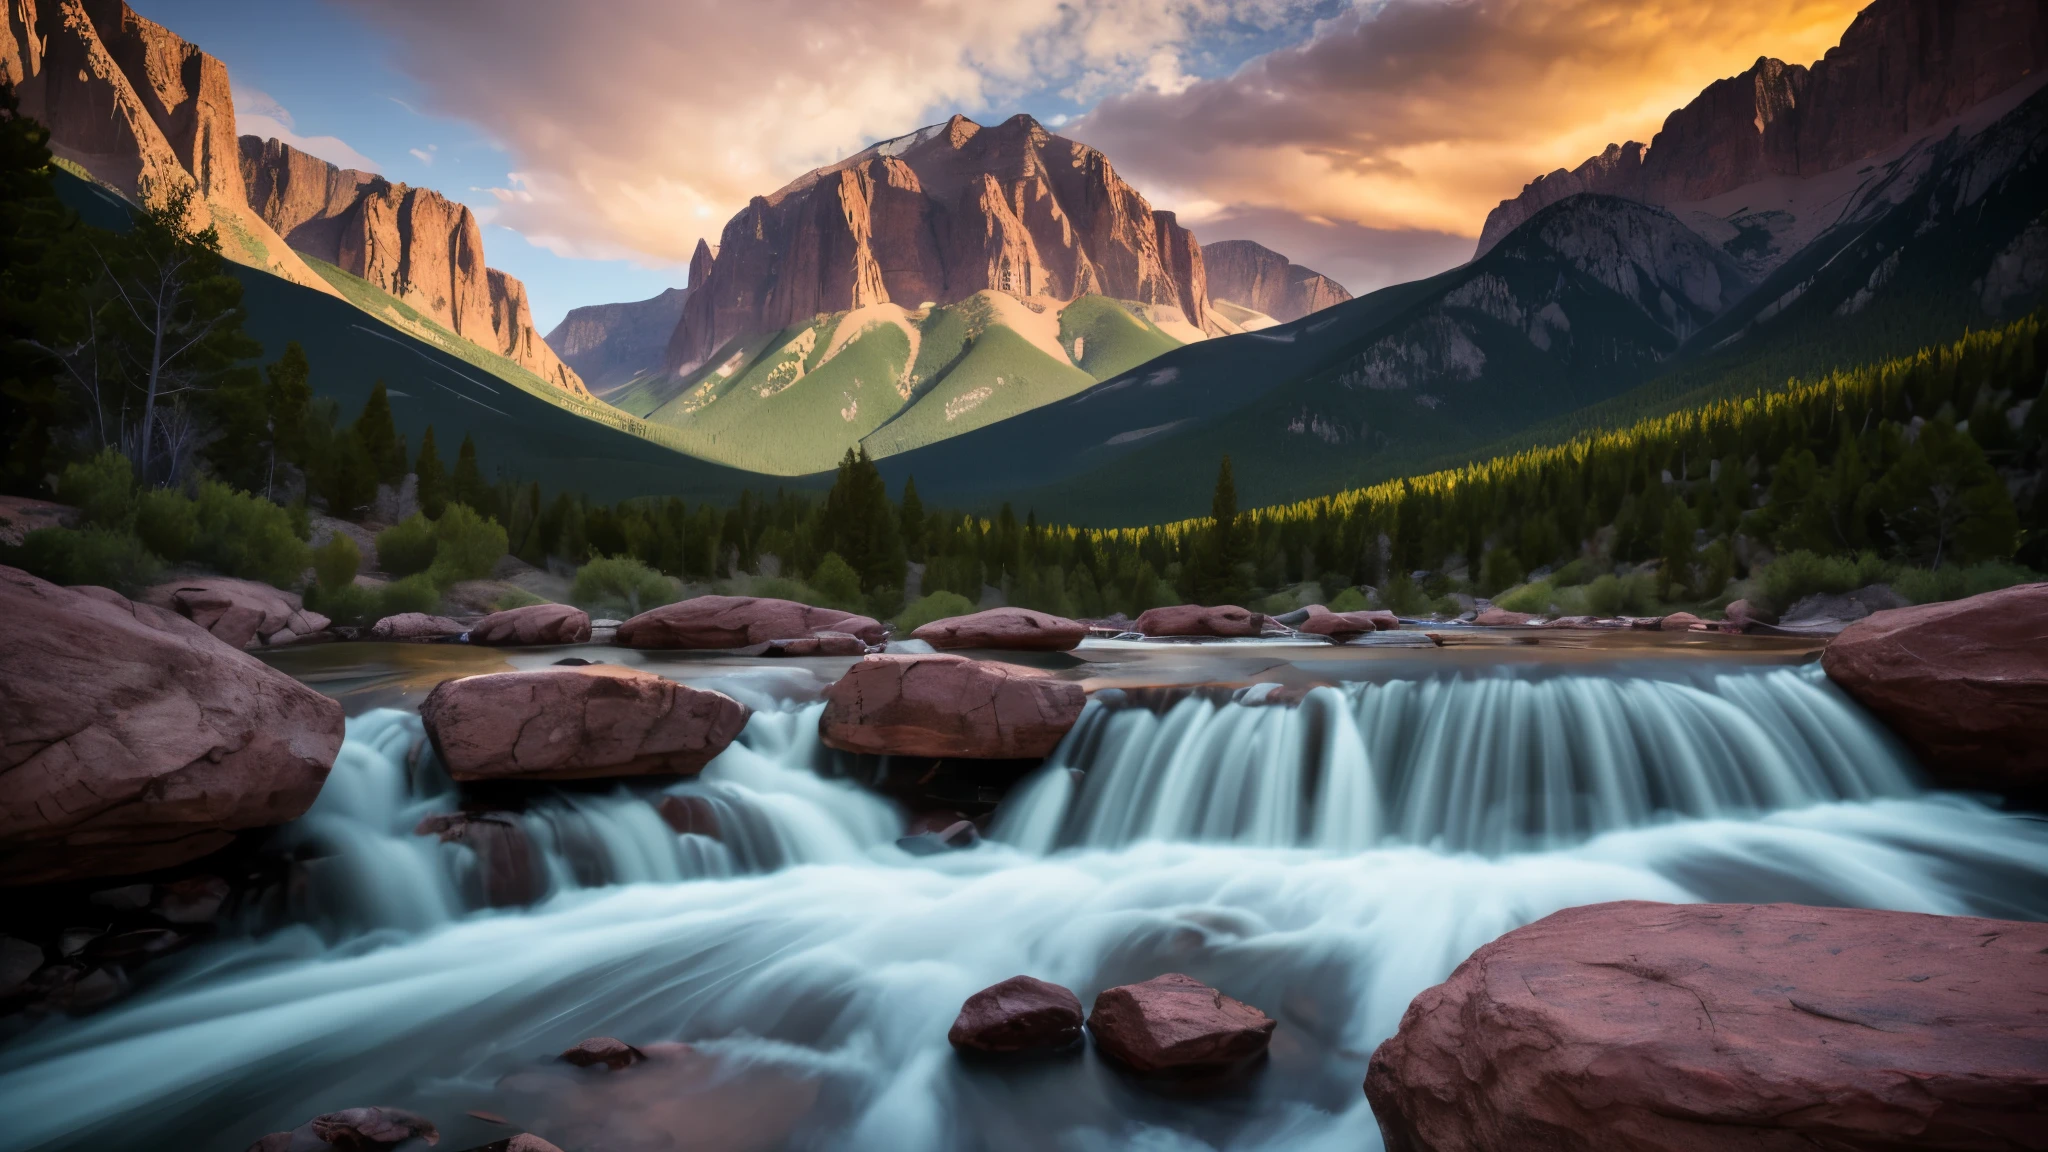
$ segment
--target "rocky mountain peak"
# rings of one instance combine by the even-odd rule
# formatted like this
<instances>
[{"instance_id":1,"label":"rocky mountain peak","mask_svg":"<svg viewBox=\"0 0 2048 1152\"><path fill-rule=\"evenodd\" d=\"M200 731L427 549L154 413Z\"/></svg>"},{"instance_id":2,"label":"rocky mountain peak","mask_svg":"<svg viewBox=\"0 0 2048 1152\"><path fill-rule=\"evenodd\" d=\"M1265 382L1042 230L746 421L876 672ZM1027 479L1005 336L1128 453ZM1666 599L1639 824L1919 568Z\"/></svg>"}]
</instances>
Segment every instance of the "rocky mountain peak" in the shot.
<instances>
[{"instance_id":1,"label":"rocky mountain peak","mask_svg":"<svg viewBox=\"0 0 2048 1152\"><path fill-rule=\"evenodd\" d=\"M694 289L705 283L709 276L716 257L706 240L700 238L690 260L688 269L687 288Z\"/></svg>"},{"instance_id":2,"label":"rocky mountain peak","mask_svg":"<svg viewBox=\"0 0 2048 1152\"><path fill-rule=\"evenodd\" d=\"M1351 294L1335 281L1302 265L1291 263L1286 256L1250 240L1225 240L1201 245L1211 301L1232 303L1284 323L1352 298Z\"/></svg>"}]
</instances>

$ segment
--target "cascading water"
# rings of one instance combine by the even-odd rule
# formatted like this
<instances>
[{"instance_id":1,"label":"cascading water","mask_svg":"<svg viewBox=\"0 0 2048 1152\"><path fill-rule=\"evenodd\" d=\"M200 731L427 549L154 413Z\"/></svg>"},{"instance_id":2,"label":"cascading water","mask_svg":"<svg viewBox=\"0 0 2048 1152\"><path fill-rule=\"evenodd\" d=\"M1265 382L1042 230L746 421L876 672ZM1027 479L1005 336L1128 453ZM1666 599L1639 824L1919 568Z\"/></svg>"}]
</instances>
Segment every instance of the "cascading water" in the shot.
<instances>
[{"instance_id":1,"label":"cascading water","mask_svg":"<svg viewBox=\"0 0 2048 1152\"><path fill-rule=\"evenodd\" d=\"M480 909L474 848L412 833L421 818L452 810L457 796L418 747L418 719L390 711L359 717L321 803L281 837L309 871L303 926L196 949L140 996L90 1018L44 1026L0 1053L0 1150L152 1147L238 1152L257 1136L336 1108L380 1102L430 1114L458 1150L505 1134L466 1112L498 1112L570 1149L1361 1149L1379 1140L1358 1086L1367 1056L1412 998L1487 939L1562 907L1614 899L1791 901L2028 918L2048 918L2048 825L1918 789L1894 746L1809 669L1455 677L1314 690L1296 707L1190 696L1157 712L1100 698L1047 767L998 812L997 839L970 851L918 858L894 846L901 818L883 802L823 774L814 705L758 711L741 740L689 784L543 797L513 815L547 895L530 909ZM1172 1098L1131 1083L1089 1055L999 1070L958 1061L944 1033L968 993L1022 971L1078 992L1182 971L1263 1008L1280 1022L1269 1066L1236 1094ZM698 1055L615 1077L569 1077L546 1057L589 1035L690 1043ZM714 806L719 838L672 829L656 808L671 795Z\"/></svg>"}]
</instances>

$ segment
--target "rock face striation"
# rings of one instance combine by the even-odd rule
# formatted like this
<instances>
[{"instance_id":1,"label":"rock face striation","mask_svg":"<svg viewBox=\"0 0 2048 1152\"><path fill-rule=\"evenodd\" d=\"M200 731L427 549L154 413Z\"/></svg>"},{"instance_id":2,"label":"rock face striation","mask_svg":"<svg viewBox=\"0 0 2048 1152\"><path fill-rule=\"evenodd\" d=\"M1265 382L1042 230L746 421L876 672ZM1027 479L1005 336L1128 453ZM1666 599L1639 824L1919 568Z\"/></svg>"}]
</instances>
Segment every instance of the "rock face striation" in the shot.
<instances>
[{"instance_id":1,"label":"rock face striation","mask_svg":"<svg viewBox=\"0 0 2048 1152\"><path fill-rule=\"evenodd\" d=\"M1201 248L1211 300L1232 303L1264 314L1284 323L1353 298L1350 293L1330 278L1301 265L1291 263L1285 256L1248 239L1205 243Z\"/></svg>"},{"instance_id":2,"label":"rock face striation","mask_svg":"<svg viewBox=\"0 0 2048 1152\"><path fill-rule=\"evenodd\" d=\"M432 190L391 182L378 175L336 166L275 139L264 140L252 135L239 138L237 187L246 190L248 205L292 247L369 281L461 337L509 359L563 390L587 396L585 384L534 331L525 285L516 278L486 266L480 227L471 209Z\"/></svg>"},{"instance_id":3,"label":"rock face striation","mask_svg":"<svg viewBox=\"0 0 2048 1152\"><path fill-rule=\"evenodd\" d=\"M561 780L694 773L729 745L745 725L750 710L722 693L688 687L647 672L608 665L586 665L490 674L444 681L423 702L421 713L428 735L452 777L458 781L497 779Z\"/></svg>"},{"instance_id":4,"label":"rock face striation","mask_svg":"<svg viewBox=\"0 0 2048 1152\"><path fill-rule=\"evenodd\" d=\"M1475 951L1444 983L1421 993L1371 1059L1365 1087L1390 1152L1478 1152L1483 1149L1672 1152L1726 1148L1961 1149L2041 1147L2041 1103L2048 1095L2048 1018L2037 1009L2048 988L2048 925L1909 913L1769 905L1672 905L1625 902L1568 909L1507 934Z\"/></svg>"},{"instance_id":5,"label":"rock face striation","mask_svg":"<svg viewBox=\"0 0 2048 1152\"><path fill-rule=\"evenodd\" d=\"M671 288L647 300L573 308L546 337L547 345L599 395L662 368L670 336L680 321L690 288ZM699 246L708 275L709 255L701 241Z\"/></svg>"},{"instance_id":6,"label":"rock face striation","mask_svg":"<svg viewBox=\"0 0 2048 1152\"><path fill-rule=\"evenodd\" d=\"M1544 207L1578 193L1597 192L1662 204L1704 200L1769 177L1809 177L1843 168L1882 152L2038 74L2048 62L2048 10L2035 0L1877 0L1859 14L1836 46L1810 68L1762 57L1747 71L1708 86L1692 103L1672 113L1648 146L1634 141L1611 146L1575 169L1542 175L1488 215L1477 250L1481 254Z\"/></svg>"},{"instance_id":7,"label":"rock face striation","mask_svg":"<svg viewBox=\"0 0 2048 1152\"><path fill-rule=\"evenodd\" d=\"M1875 612L1840 631L1823 652L1822 666L1830 678L1897 732L1938 782L1946 786L1994 791L2029 800L2048 797L2048 583L2036 583L1951 602Z\"/></svg>"},{"instance_id":8,"label":"rock face striation","mask_svg":"<svg viewBox=\"0 0 2048 1152\"><path fill-rule=\"evenodd\" d=\"M912 310L927 302L947 305L988 289L1017 296L1071 300L1088 293L1175 309L1197 329L1212 330L1201 248L1171 213L1156 212L1098 150L1053 134L1025 114L988 127L956 115L945 123L876 145L752 201L725 226L709 275L691 294L668 347L667 367L683 371L702 363L733 337L776 330L813 317L891 301Z\"/></svg>"},{"instance_id":9,"label":"rock face striation","mask_svg":"<svg viewBox=\"0 0 2048 1152\"><path fill-rule=\"evenodd\" d=\"M229 845L237 831L282 823L302 815L317 796L342 742L341 705L225 644L183 616L97 588L63 589L15 569L0 567L0 812L0 885L147 872L189 861Z\"/></svg>"},{"instance_id":10,"label":"rock face striation","mask_svg":"<svg viewBox=\"0 0 2048 1152\"><path fill-rule=\"evenodd\" d=\"M1079 717L1086 695L1079 683L1057 679L1034 669L949 655L882 655L867 656L829 689L819 727L825 744L844 751L875 754L993 759L1039 758L1050 754Z\"/></svg>"}]
</instances>

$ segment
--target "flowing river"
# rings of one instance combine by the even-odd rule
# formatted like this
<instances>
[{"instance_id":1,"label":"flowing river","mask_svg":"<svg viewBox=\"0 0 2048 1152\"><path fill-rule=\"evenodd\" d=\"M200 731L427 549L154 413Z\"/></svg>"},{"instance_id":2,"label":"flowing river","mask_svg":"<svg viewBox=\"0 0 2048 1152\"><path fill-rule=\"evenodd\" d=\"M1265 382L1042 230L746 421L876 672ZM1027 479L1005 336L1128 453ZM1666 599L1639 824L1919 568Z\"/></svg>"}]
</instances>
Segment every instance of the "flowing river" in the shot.
<instances>
[{"instance_id":1,"label":"flowing river","mask_svg":"<svg viewBox=\"0 0 2048 1152\"><path fill-rule=\"evenodd\" d=\"M1910 759L1808 662L1786 654L1550 653L1458 660L1390 653L1374 664L1251 663L1315 675L1243 675L1251 649L1218 646L1213 656L1181 648L1181 681L1225 667L1222 687L1166 687L1097 656L1091 704L1058 752L1009 791L979 846L927 856L900 848L905 811L853 781L874 768L819 743L817 694L838 668L766 661L690 664L677 677L732 692L757 710L739 741L692 781L548 792L505 817L531 906L491 909L491 866L477 848L413 831L459 798L426 746L406 679L292 668L351 701L346 745L314 810L274 838L295 861L287 925L229 934L166 962L143 992L92 1016L42 1024L0 1049L0 1150L142 1148L229 1152L322 1112L374 1102L423 1112L442 1126L442 1149L466 1149L526 1127L573 1151L685 1150L1345 1150L1379 1147L1360 1085L1371 1049L1394 1030L1409 1000L1499 933L1569 906L1613 900L1787 902L2048 919L2048 823L1924 788ZM1269 1061L1245 1082L1176 1094L1131 1081L1089 1052L1010 1066L962 1062L945 1041L953 1016L970 993L1020 972L1072 987L1086 1005L1100 989L1174 971L1219 987L1279 1020ZM613 1076L575 1072L549 1058L594 1034L691 1048ZM660 813L664 800L687 807L701 831L678 832Z\"/></svg>"}]
</instances>

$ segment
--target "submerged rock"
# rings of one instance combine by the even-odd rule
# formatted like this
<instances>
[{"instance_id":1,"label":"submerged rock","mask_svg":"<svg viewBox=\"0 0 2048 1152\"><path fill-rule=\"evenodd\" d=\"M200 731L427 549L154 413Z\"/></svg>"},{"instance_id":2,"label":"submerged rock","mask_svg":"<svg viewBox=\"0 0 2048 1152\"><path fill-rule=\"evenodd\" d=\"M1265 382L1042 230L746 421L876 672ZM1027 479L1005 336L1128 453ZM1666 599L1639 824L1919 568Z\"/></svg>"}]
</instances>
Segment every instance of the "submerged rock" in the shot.
<instances>
[{"instance_id":1,"label":"submerged rock","mask_svg":"<svg viewBox=\"0 0 2048 1152\"><path fill-rule=\"evenodd\" d=\"M816 635L822 632L839 632L859 637L866 644L881 644L886 637L882 624L870 618L834 609L815 607L779 599L750 597L702 596L649 610L619 625L613 642L623 647L646 649L732 649Z\"/></svg>"},{"instance_id":2,"label":"submerged rock","mask_svg":"<svg viewBox=\"0 0 2048 1152\"><path fill-rule=\"evenodd\" d=\"M292 1131L269 1134L250 1146L248 1152L350 1152L392 1149L416 1139L431 1147L440 1139L436 1126L424 1117L399 1109L384 1107L362 1107L321 1115Z\"/></svg>"},{"instance_id":3,"label":"submerged rock","mask_svg":"<svg viewBox=\"0 0 2048 1152\"><path fill-rule=\"evenodd\" d=\"M144 593L143 601L186 617L232 647L243 648L289 644L328 630L330 622L326 617L303 610L301 597L259 582L221 577L206 577L157 585Z\"/></svg>"},{"instance_id":4,"label":"submerged rock","mask_svg":"<svg viewBox=\"0 0 2048 1152\"><path fill-rule=\"evenodd\" d=\"M970 820L959 819L941 828L915 832L897 840L897 846L912 855L925 856L972 847L980 842L979 830Z\"/></svg>"},{"instance_id":5,"label":"submerged rock","mask_svg":"<svg viewBox=\"0 0 2048 1152\"><path fill-rule=\"evenodd\" d=\"M344 725L341 706L169 611L129 601L106 589L65 589L11 568L0 569L0 795L0 885L145 872L180 864L225 847L239 830L277 825L302 815L316 798L340 747Z\"/></svg>"},{"instance_id":6,"label":"submerged rock","mask_svg":"<svg viewBox=\"0 0 2048 1152\"><path fill-rule=\"evenodd\" d=\"M947 1037L955 1049L980 1053L1001 1054L1053 1051L1071 1047L1080 1041L1083 1019L1081 1002L1069 989L1021 974L973 994L964 1003Z\"/></svg>"},{"instance_id":7,"label":"submerged rock","mask_svg":"<svg viewBox=\"0 0 2048 1152\"><path fill-rule=\"evenodd\" d=\"M2048 1019L2033 1007L2048 996L2048 925L1890 912L1773 905L1672 905L1626 901L1564 910L1488 943L1408 1007L1398 1032L1374 1053L1364 1086L1391 1152L1678 1150L1731 1148L1958 1149L2041 1147L2041 1102L2048 1097Z\"/></svg>"},{"instance_id":8,"label":"submerged rock","mask_svg":"<svg viewBox=\"0 0 2048 1152\"><path fill-rule=\"evenodd\" d=\"M1376 631L1399 629L1399 621L1391 611L1358 611L1341 613L1327 612L1309 617L1296 627L1304 634L1327 636L1339 642Z\"/></svg>"},{"instance_id":9,"label":"submerged rock","mask_svg":"<svg viewBox=\"0 0 2048 1152\"><path fill-rule=\"evenodd\" d=\"M455 780L516 779L552 780L694 773L728 746L745 725L750 710L721 693L684 686L651 673L610 665L587 665L490 674L444 681L428 695L420 710L429 738Z\"/></svg>"},{"instance_id":10,"label":"submerged rock","mask_svg":"<svg viewBox=\"0 0 2048 1152\"><path fill-rule=\"evenodd\" d=\"M524 825L511 813L457 813L433 814L423 818L414 829L415 835L435 835L444 843L460 843L470 848L475 856L484 903L492 908L528 905L545 894L547 886L544 866L538 865Z\"/></svg>"},{"instance_id":11,"label":"submerged rock","mask_svg":"<svg viewBox=\"0 0 2048 1152\"><path fill-rule=\"evenodd\" d=\"M884 654L867 656L828 690L820 728L825 744L844 751L896 755L993 759L1038 758L1049 754L1078 719L1086 699L1079 683L1057 679L1040 670L943 654L925 656Z\"/></svg>"},{"instance_id":12,"label":"submerged rock","mask_svg":"<svg viewBox=\"0 0 2048 1152\"><path fill-rule=\"evenodd\" d=\"M489 614L469 629L469 639L472 644L492 646L529 646L579 644L590 641L592 629L590 617L586 612L570 605L549 603L531 605Z\"/></svg>"},{"instance_id":13,"label":"submerged rock","mask_svg":"<svg viewBox=\"0 0 2048 1152\"><path fill-rule=\"evenodd\" d=\"M586 1068L600 1066L612 1071L620 1070L645 1060L647 1056L638 1048L612 1037L595 1037L584 1040L559 1054L559 1059L574 1066Z\"/></svg>"},{"instance_id":14,"label":"submerged rock","mask_svg":"<svg viewBox=\"0 0 2048 1152\"><path fill-rule=\"evenodd\" d=\"M823 631L810 636L770 641L765 651L767 655L789 657L851 656L865 655L870 645L858 637L844 632Z\"/></svg>"},{"instance_id":15,"label":"submerged rock","mask_svg":"<svg viewBox=\"0 0 2048 1152\"><path fill-rule=\"evenodd\" d=\"M1148 637L1203 637L1236 638L1261 636L1267 617L1237 606L1205 607L1194 604L1148 609L1137 620L1134 630Z\"/></svg>"},{"instance_id":16,"label":"submerged rock","mask_svg":"<svg viewBox=\"0 0 2048 1152\"><path fill-rule=\"evenodd\" d=\"M1824 650L1821 664L1829 677L1897 733L1943 786L1989 790L2029 799L2048 797L2048 583L2036 583L1957 601L1875 613L1843 630Z\"/></svg>"},{"instance_id":17,"label":"submerged rock","mask_svg":"<svg viewBox=\"0 0 2048 1152\"><path fill-rule=\"evenodd\" d=\"M505 1139L496 1141L467 1150L467 1152L564 1152L558 1146L530 1133L522 1133Z\"/></svg>"},{"instance_id":18,"label":"submerged rock","mask_svg":"<svg viewBox=\"0 0 2048 1152\"><path fill-rule=\"evenodd\" d=\"M912 638L925 641L938 650L969 648L1027 651L1068 651L1078 646L1087 635L1089 626L1073 620L1019 607L1000 607L967 615L933 621L913 631Z\"/></svg>"},{"instance_id":19,"label":"submerged rock","mask_svg":"<svg viewBox=\"0 0 2048 1152\"><path fill-rule=\"evenodd\" d=\"M1259 1010L1183 974L1169 973L1142 983L1106 989L1097 996L1087 1022L1099 1050L1132 1070L1147 1073L1192 1073L1222 1071L1237 1066L1267 1051L1276 1023Z\"/></svg>"}]
</instances>

